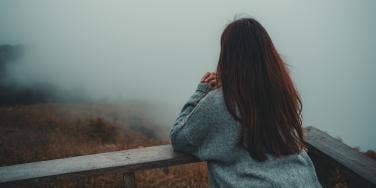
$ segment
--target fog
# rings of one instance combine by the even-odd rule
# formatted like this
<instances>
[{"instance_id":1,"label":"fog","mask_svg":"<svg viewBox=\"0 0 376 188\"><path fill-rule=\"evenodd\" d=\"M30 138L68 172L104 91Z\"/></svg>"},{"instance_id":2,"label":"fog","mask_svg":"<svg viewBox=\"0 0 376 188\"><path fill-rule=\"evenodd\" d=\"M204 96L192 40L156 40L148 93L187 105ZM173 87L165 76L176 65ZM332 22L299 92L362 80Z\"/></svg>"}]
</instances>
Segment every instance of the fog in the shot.
<instances>
[{"instance_id":1,"label":"fog","mask_svg":"<svg viewBox=\"0 0 376 188\"><path fill-rule=\"evenodd\" d=\"M327 1L323 0L313 1L290 0L286 1L224 1L216 0L206 1L198 0L182 1L170 0L148 1L144 0L126 1L115 0L97 1L88 0L84 1L67 0L61 1L39 0L28 1L20 0L1 0L0 5L0 44L21 44L26 45L29 53L16 65L9 67L9 75L19 84L31 84L35 82L48 82L65 89L82 88L94 98L121 100L135 99L150 102L157 106L154 110L156 114L163 116L166 126L171 126L179 110L194 90L203 73L215 70L219 53L219 38L224 27L235 17L251 16L257 19L265 26L282 56L289 65L294 79L303 99L303 116L305 126L315 126L336 137L341 137L345 143L363 149L376 149L376 99L375 75L376 67L376 39L373 35L376 31L376 12L376 1L368 0L361 1L339 0Z\"/></svg>"}]
</instances>

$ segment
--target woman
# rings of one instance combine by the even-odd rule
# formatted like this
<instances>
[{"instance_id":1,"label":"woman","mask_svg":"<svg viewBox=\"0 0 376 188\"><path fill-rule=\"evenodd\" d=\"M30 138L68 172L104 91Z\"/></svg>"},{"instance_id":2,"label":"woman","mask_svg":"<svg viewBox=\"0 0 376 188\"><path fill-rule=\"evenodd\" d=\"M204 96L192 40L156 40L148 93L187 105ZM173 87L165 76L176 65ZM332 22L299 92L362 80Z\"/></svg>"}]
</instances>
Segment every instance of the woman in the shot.
<instances>
[{"instance_id":1,"label":"woman","mask_svg":"<svg viewBox=\"0 0 376 188\"><path fill-rule=\"evenodd\" d=\"M170 132L170 138L174 150L191 154L207 162L209 174L209 187L321 187L318 181L313 164L305 150L301 116L301 101L298 93L289 75L286 65L279 55L266 31L260 23L251 18L243 18L234 21L227 26L221 36L221 50L216 73L206 73L202 78L195 91L189 100L183 107Z\"/></svg>"}]
</instances>

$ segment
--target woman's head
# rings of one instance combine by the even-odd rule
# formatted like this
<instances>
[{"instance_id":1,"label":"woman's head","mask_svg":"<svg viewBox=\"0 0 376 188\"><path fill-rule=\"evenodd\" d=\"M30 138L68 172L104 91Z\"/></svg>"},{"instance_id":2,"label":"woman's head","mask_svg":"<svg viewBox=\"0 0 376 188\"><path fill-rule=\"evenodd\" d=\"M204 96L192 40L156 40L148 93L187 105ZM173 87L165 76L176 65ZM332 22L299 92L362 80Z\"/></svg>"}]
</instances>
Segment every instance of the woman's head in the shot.
<instances>
[{"instance_id":1,"label":"woman's head","mask_svg":"<svg viewBox=\"0 0 376 188\"><path fill-rule=\"evenodd\" d=\"M289 75L287 67L276 50L269 35L262 25L254 19L250 18L243 18L231 22L224 30L221 37L221 50L217 69L218 77L222 84L222 89L226 105L230 113L242 126L242 133L240 142L248 151L253 158L262 161L267 159L265 153L268 153L278 157L287 155L297 153L304 147L301 117L301 101L298 93Z\"/></svg>"}]
</instances>

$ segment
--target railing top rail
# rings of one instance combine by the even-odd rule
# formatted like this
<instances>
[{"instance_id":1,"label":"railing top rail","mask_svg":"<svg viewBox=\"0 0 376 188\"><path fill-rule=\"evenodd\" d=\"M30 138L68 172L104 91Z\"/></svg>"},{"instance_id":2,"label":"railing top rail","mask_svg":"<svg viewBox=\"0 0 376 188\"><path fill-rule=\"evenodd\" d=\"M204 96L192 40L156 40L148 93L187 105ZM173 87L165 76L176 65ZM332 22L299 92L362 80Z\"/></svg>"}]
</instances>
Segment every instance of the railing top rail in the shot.
<instances>
[{"instance_id":1,"label":"railing top rail","mask_svg":"<svg viewBox=\"0 0 376 188\"><path fill-rule=\"evenodd\" d=\"M61 175L90 175L111 172L132 172L132 171L156 168L188 163L199 162L199 160L191 156L185 154L174 152L171 145L159 145L161 146L146 147L113 152L102 153L65 158L27 163L8 166L0 167L0 183L12 182L37 179L40 178L52 178Z\"/></svg>"},{"instance_id":2,"label":"railing top rail","mask_svg":"<svg viewBox=\"0 0 376 188\"><path fill-rule=\"evenodd\" d=\"M304 129L305 138L305 142L309 145L309 149L313 152L330 160L335 163L340 167L350 173L362 179L367 182L376 186L376 161L368 157L345 144L337 139L332 137L326 133L316 128L312 127L308 127Z\"/></svg>"}]
</instances>

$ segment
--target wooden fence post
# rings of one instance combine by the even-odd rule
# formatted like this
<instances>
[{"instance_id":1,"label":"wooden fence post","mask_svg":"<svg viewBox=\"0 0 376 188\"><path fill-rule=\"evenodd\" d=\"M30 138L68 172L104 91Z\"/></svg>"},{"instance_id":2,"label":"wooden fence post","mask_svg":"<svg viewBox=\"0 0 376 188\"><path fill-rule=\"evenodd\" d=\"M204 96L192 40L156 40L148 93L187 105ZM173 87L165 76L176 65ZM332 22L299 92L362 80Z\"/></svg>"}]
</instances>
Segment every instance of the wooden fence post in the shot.
<instances>
[{"instance_id":1,"label":"wooden fence post","mask_svg":"<svg viewBox=\"0 0 376 188\"><path fill-rule=\"evenodd\" d=\"M136 188L135 173L133 172L127 172L129 173L124 173L123 176L123 184L125 188Z\"/></svg>"}]
</instances>

